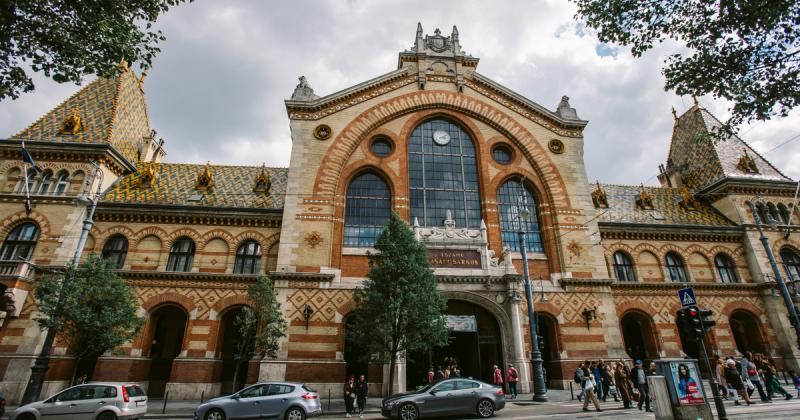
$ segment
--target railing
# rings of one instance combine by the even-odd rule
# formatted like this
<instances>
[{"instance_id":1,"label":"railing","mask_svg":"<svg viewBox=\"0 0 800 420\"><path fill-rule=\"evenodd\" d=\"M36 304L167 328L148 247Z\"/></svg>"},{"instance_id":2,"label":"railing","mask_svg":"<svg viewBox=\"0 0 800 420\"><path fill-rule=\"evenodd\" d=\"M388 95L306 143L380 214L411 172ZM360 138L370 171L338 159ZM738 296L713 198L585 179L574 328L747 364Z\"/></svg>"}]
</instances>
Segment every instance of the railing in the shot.
<instances>
[{"instance_id":1,"label":"railing","mask_svg":"<svg viewBox=\"0 0 800 420\"><path fill-rule=\"evenodd\" d=\"M26 261L0 260L0 280L16 280L33 281L34 275L34 266L30 263Z\"/></svg>"}]
</instances>

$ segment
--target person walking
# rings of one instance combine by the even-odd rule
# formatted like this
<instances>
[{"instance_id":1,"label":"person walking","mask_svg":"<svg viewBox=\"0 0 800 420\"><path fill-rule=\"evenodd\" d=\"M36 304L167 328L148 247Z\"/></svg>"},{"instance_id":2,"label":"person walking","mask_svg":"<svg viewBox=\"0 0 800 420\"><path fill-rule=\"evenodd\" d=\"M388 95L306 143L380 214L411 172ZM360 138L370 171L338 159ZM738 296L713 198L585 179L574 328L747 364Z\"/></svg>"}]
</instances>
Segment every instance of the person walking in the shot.
<instances>
[{"instance_id":1,"label":"person walking","mask_svg":"<svg viewBox=\"0 0 800 420\"><path fill-rule=\"evenodd\" d=\"M502 389L504 387L503 378L503 372L501 371L497 365L493 365L492 379L492 383L497 386L498 386Z\"/></svg>"},{"instance_id":2,"label":"person walking","mask_svg":"<svg viewBox=\"0 0 800 420\"><path fill-rule=\"evenodd\" d=\"M577 397L578 401L583 401L584 393L583 385L584 381L584 371L583 369L585 364L588 364L588 360L587 362L583 362L579 363L574 374L574 381L579 387L580 391Z\"/></svg>"},{"instance_id":3,"label":"person walking","mask_svg":"<svg viewBox=\"0 0 800 420\"><path fill-rule=\"evenodd\" d=\"M600 371L600 367L602 360L596 363L592 362L591 372L595 379L595 393L598 398L602 397L604 393L604 389L603 389Z\"/></svg>"},{"instance_id":4,"label":"person walking","mask_svg":"<svg viewBox=\"0 0 800 420\"><path fill-rule=\"evenodd\" d=\"M450 374L450 377L459 378L461 377L461 373L460 370L457 365L454 365L452 370Z\"/></svg>"},{"instance_id":5,"label":"person walking","mask_svg":"<svg viewBox=\"0 0 800 420\"><path fill-rule=\"evenodd\" d=\"M765 386L769 389L769 394L777 393L783 395L787 401L793 398L781 385L777 378L777 370L773 364L766 360L764 360L763 366L764 366L766 382ZM767 372L770 374L767 377Z\"/></svg>"},{"instance_id":6,"label":"person walking","mask_svg":"<svg viewBox=\"0 0 800 420\"><path fill-rule=\"evenodd\" d=\"M511 395L511 399L516 399L517 395L517 384L519 380L519 372L512 364L508 364L508 367L506 373L506 381L509 387L509 394Z\"/></svg>"},{"instance_id":7,"label":"person walking","mask_svg":"<svg viewBox=\"0 0 800 420\"><path fill-rule=\"evenodd\" d=\"M432 384L434 381L434 368L432 367L430 367L426 375L426 379L428 384Z\"/></svg>"},{"instance_id":8,"label":"person walking","mask_svg":"<svg viewBox=\"0 0 800 420\"><path fill-rule=\"evenodd\" d=\"M730 359L725 362L725 367L723 371L724 378L728 387L734 399L734 405L740 405L738 398L740 394L748 405L754 404L750 399L749 394L744 381L739 371L736 367L736 361Z\"/></svg>"},{"instance_id":9,"label":"person walking","mask_svg":"<svg viewBox=\"0 0 800 420\"><path fill-rule=\"evenodd\" d=\"M719 355L715 356L714 373L717 381L719 385L718 389L722 398L726 400L728 399L728 395L727 388L728 390L727 382L725 378L724 372L726 368L726 363Z\"/></svg>"},{"instance_id":10,"label":"person walking","mask_svg":"<svg viewBox=\"0 0 800 420\"><path fill-rule=\"evenodd\" d=\"M628 409L632 407L631 400L631 391L629 378L623 363L618 362L614 370L614 378L616 387L625 409Z\"/></svg>"},{"instance_id":11,"label":"person walking","mask_svg":"<svg viewBox=\"0 0 800 420\"><path fill-rule=\"evenodd\" d=\"M771 402L771 399L766 394L762 385L757 367L753 361L753 356L751 352L747 351L741 361L741 375L744 380L752 384L758 392L760 398L762 402Z\"/></svg>"},{"instance_id":12,"label":"person walking","mask_svg":"<svg viewBox=\"0 0 800 420\"><path fill-rule=\"evenodd\" d=\"M792 381L797 393L797 397L800 398L800 375L797 374L794 370L790 370L789 373L792 379Z\"/></svg>"},{"instance_id":13,"label":"person walking","mask_svg":"<svg viewBox=\"0 0 800 420\"><path fill-rule=\"evenodd\" d=\"M594 376L590 369L591 365L587 360L581 369L582 371L582 382L581 387L584 392L584 398L582 410L585 411L589 411L588 406L590 400L594 405L597 412L602 411L600 407L599 402L595 394L596 381Z\"/></svg>"},{"instance_id":14,"label":"person walking","mask_svg":"<svg viewBox=\"0 0 800 420\"><path fill-rule=\"evenodd\" d=\"M352 374L348 379L343 388L345 404L346 412L346 418L351 418L354 411L354 404L356 397L356 389L355 378Z\"/></svg>"},{"instance_id":15,"label":"person walking","mask_svg":"<svg viewBox=\"0 0 800 420\"><path fill-rule=\"evenodd\" d=\"M644 404L646 412L652 412L650 405L649 387L647 381L647 374L642 365L642 360L636 360L634 369L630 372L635 385L639 393L638 409L641 410Z\"/></svg>"},{"instance_id":16,"label":"person walking","mask_svg":"<svg viewBox=\"0 0 800 420\"><path fill-rule=\"evenodd\" d=\"M437 382L443 379L444 379L444 374L442 370L441 366L437 366L437 369L435 373L433 378L433 382Z\"/></svg>"},{"instance_id":17,"label":"person walking","mask_svg":"<svg viewBox=\"0 0 800 420\"><path fill-rule=\"evenodd\" d=\"M609 394L613 396L615 403L620 401L618 397L619 392L615 384L615 379L613 375L613 368L609 367L609 365L603 362L601 369L601 379L603 382L604 388L604 394L602 399L605 403Z\"/></svg>"},{"instance_id":18,"label":"person walking","mask_svg":"<svg viewBox=\"0 0 800 420\"><path fill-rule=\"evenodd\" d=\"M363 412L365 411L367 398L368 397L369 389L368 383L364 374L360 374L358 382L356 385L356 395L358 410L359 417L363 419Z\"/></svg>"}]
</instances>

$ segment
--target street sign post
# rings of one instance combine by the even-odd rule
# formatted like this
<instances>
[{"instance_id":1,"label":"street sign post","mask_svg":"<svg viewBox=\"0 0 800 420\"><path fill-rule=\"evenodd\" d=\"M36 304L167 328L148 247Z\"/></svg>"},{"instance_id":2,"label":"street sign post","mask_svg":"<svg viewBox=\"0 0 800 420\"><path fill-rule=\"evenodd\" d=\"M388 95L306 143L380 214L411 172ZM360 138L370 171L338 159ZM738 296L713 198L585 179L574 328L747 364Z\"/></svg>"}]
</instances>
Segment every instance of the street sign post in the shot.
<instances>
[{"instance_id":1,"label":"street sign post","mask_svg":"<svg viewBox=\"0 0 800 420\"><path fill-rule=\"evenodd\" d=\"M682 306L683 307L697 306L697 300L694 292L691 287L689 287L678 290L678 296Z\"/></svg>"}]
</instances>

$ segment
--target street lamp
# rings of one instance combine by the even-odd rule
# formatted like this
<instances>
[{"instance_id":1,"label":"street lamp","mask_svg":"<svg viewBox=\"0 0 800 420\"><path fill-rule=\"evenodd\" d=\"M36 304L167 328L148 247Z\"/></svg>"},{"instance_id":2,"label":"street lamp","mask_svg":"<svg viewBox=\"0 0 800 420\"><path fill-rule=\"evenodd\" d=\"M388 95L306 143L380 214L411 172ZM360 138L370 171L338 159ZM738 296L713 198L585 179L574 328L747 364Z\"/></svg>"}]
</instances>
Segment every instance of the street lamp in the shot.
<instances>
[{"instance_id":1,"label":"street lamp","mask_svg":"<svg viewBox=\"0 0 800 420\"><path fill-rule=\"evenodd\" d=\"M519 238L524 277L524 282L532 349L531 354L531 360L533 367L533 384L534 390L533 401L542 402L548 401L544 380L543 367L543 362L539 347L537 331L536 318L526 251L526 241L523 220L527 221L531 218L532 213L528 207L524 187L522 186L517 206L518 214Z\"/></svg>"},{"instance_id":2,"label":"street lamp","mask_svg":"<svg viewBox=\"0 0 800 420\"><path fill-rule=\"evenodd\" d=\"M758 196L749 202L749 206L754 216L755 222L760 236L759 238L764 248L767 255L777 284L789 313L790 321L795 329L798 346L800 348L800 321L794 304L784 281L782 277L774 256L769 245L769 241L763 231L760 217L753 202L758 200ZM768 215L769 220L773 218Z\"/></svg>"},{"instance_id":3,"label":"street lamp","mask_svg":"<svg viewBox=\"0 0 800 420\"><path fill-rule=\"evenodd\" d=\"M61 284L58 300L53 316L58 316L64 307L67 294L72 282L89 232L93 224L94 213L102 192L103 174L97 162L92 161L94 172L92 179L99 178L96 195L92 198L80 196L76 201L80 204L88 207L83 223L81 234L70 265L67 269L64 279ZM40 353L37 357L34 364L31 368L31 375L23 396L22 404L28 404L37 400L41 392L46 372L49 366L50 354L57 332L56 327L50 327L47 331Z\"/></svg>"}]
</instances>

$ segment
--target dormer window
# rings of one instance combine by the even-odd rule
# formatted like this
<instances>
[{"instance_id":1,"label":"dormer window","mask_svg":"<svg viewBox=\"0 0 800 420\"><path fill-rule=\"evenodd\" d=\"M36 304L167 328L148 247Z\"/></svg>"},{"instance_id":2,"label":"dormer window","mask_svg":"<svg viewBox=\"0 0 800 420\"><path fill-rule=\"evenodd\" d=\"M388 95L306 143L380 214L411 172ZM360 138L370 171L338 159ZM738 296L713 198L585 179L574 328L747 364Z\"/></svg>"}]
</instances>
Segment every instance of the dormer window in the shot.
<instances>
[{"instance_id":1,"label":"dormer window","mask_svg":"<svg viewBox=\"0 0 800 420\"><path fill-rule=\"evenodd\" d=\"M643 185L641 185L639 193L637 195L636 202L636 206L641 209L646 210L653 210L654 206L652 198L649 192L645 189Z\"/></svg>"},{"instance_id":2,"label":"dormer window","mask_svg":"<svg viewBox=\"0 0 800 420\"><path fill-rule=\"evenodd\" d=\"M743 149L743 154L740 158L737 164L737 169L744 173L751 174L758 174L759 170L754 159L748 155L747 148Z\"/></svg>"},{"instance_id":3,"label":"dormer window","mask_svg":"<svg viewBox=\"0 0 800 420\"><path fill-rule=\"evenodd\" d=\"M596 189L591 193L592 200L595 208L608 208L609 204L608 203L607 196L605 192L601 187L598 180L596 184Z\"/></svg>"},{"instance_id":4,"label":"dormer window","mask_svg":"<svg viewBox=\"0 0 800 420\"><path fill-rule=\"evenodd\" d=\"M254 181L254 185L253 192L266 193L268 194L271 186L271 180L266 170L265 165L262 165L261 172L259 173Z\"/></svg>"},{"instance_id":5,"label":"dormer window","mask_svg":"<svg viewBox=\"0 0 800 420\"><path fill-rule=\"evenodd\" d=\"M679 201L684 208L688 210L696 210L696 206L697 202L693 194L685 186L679 190L680 197Z\"/></svg>"},{"instance_id":6,"label":"dormer window","mask_svg":"<svg viewBox=\"0 0 800 420\"><path fill-rule=\"evenodd\" d=\"M202 191L208 190L212 188L214 184L213 176L213 172L211 171L210 162L205 165L205 166L197 178L195 189Z\"/></svg>"}]
</instances>

